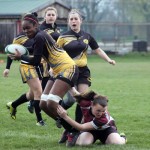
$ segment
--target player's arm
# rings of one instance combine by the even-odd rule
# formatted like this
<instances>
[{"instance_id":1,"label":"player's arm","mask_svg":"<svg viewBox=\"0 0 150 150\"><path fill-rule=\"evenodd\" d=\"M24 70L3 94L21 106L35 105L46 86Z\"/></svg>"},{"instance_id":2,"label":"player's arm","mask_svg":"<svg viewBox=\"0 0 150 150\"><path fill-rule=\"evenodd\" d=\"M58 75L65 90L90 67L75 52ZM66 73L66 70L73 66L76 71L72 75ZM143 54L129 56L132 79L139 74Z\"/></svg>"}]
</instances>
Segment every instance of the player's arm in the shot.
<instances>
[{"instance_id":1,"label":"player's arm","mask_svg":"<svg viewBox=\"0 0 150 150\"><path fill-rule=\"evenodd\" d=\"M37 36L35 39L35 43L34 46L35 44L34 49L34 53L33 51L34 55L32 56L25 55L21 55L21 53L17 50L16 49L16 53L12 55L9 55L10 58L16 60L20 60L26 62L26 63L34 66L38 66L40 64L42 56L44 42L41 36Z\"/></svg>"},{"instance_id":2,"label":"player's arm","mask_svg":"<svg viewBox=\"0 0 150 150\"><path fill-rule=\"evenodd\" d=\"M11 64L12 64L12 59L9 57L7 57L7 61L6 68L3 73L4 78L5 77L8 77L9 72Z\"/></svg>"},{"instance_id":3,"label":"player's arm","mask_svg":"<svg viewBox=\"0 0 150 150\"><path fill-rule=\"evenodd\" d=\"M90 46L92 50L94 50L95 53L100 57L109 63L113 65L117 64L116 63L114 60L110 59L108 55L101 49L95 39L90 35L89 36L89 46Z\"/></svg>"},{"instance_id":4,"label":"player's arm","mask_svg":"<svg viewBox=\"0 0 150 150\"><path fill-rule=\"evenodd\" d=\"M116 64L115 60L110 59L106 53L100 48L97 48L95 51L95 53L101 57L101 58L105 60L109 63L113 65L114 65Z\"/></svg>"},{"instance_id":5,"label":"player's arm","mask_svg":"<svg viewBox=\"0 0 150 150\"><path fill-rule=\"evenodd\" d=\"M71 125L73 127L80 131L83 131L94 130L94 127L93 127L91 122L86 123L82 124L80 124L67 115L67 114L66 110L59 105L58 106L57 111L58 115Z\"/></svg>"},{"instance_id":6,"label":"player's arm","mask_svg":"<svg viewBox=\"0 0 150 150\"><path fill-rule=\"evenodd\" d=\"M8 55L7 59L6 68L3 73L4 78L5 77L9 77L8 76L12 62L13 61ZM19 43L18 42L17 38L18 37L14 38L12 43L15 44L16 43L17 44L21 44Z\"/></svg>"}]
</instances>

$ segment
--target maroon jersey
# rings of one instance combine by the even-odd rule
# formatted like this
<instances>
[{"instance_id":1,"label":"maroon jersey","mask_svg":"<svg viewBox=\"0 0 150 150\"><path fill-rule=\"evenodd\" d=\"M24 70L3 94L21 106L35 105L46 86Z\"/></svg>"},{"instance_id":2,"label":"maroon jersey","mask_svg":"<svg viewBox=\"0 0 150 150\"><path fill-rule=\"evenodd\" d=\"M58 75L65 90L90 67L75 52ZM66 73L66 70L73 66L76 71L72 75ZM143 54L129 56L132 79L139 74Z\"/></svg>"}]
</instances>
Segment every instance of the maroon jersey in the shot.
<instances>
[{"instance_id":1,"label":"maroon jersey","mask_svg":"<svg viewBox=\"0 0 150 150\"><path fill-rule=\"evenodd\" d=\"M91 103L93 102L86 100L82 100L79 104L81 108L83 116L83 123L90 122L91 122L92 126L97 130L102 130L112 126L115 126L114 120L110 115L108 111L105 111L103 115L99 118L94 118L96 117L92 114L91 107Z\"/></svg>"}]
</instances>

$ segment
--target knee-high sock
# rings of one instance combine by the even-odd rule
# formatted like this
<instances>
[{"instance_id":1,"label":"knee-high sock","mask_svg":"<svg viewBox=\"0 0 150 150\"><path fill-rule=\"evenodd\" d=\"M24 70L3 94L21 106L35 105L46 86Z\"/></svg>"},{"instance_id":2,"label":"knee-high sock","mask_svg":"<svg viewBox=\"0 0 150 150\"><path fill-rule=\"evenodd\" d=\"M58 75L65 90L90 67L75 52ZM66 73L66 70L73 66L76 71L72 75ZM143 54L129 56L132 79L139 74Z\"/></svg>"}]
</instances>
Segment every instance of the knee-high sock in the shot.
<instances>
[{"instance_id":1,"label":"knee-high sock","mask_svg":"<svg viewBox=\"0 0 150 150\"><path fill-rule=\"evenodd\" d=\"M37 122L41 121L42 119L41 110L39 106L40 101L38 100L34 100L33 105L35 109L35 113L37 118Z\"/></svg>"},{"instance_id":2,"label":"knee-high sock","mask_svg":"<svg viewBox=\"0 0 150 150\"><path fill-rule=\"evenodd\" d=\"M66 110L72 106L70 106L66 105L66 104L62 99L61 104L61 106Z\"/></svg>"},{"instance_id":3,"label":"knee-high sock","mask_svg":"<svg viewBox=\"0 0 150 150\"><path fill-rule=\"evenodd\" d=\"M79 123L81 123L83 115L82 116L82 112L79 104L76 105L75 116L75 121Z\"/></svg>"},{"instance_id":4,"label":"knee-high sock","mask_svg":"<svg viewBox=\"0 0 150 150\"><path fill-rule=\"evenodd\" d=\"M26 94L27 93L23 94L17 99L12 103L12 107L15 108L24 103L28 101L27 96L26 98Z\"/></svg>"},{"instance_id":5,"label":"knee-high sock","mask_svg":"<svg viewBox=\"0 0 150 150\"><path fill-rule=\"evenodd\" d=\"M63 100L62 108L63 107L65 109L67 109L71 107L75 102L75 100L73 96L68 92L67 95L66 93L67 98Z\"/></svg>"},{"instance_id":6,"label":"knee-high sock","mask_svg":"<svg viewBox=\"0 0 150 150\"><path fill-rule=\"evenodd\" d=\"M77 132L79 131L74 128L62 118L60 118L61 123L64 128L65 129L69 132Z\"/></svg>"}]
</instances>

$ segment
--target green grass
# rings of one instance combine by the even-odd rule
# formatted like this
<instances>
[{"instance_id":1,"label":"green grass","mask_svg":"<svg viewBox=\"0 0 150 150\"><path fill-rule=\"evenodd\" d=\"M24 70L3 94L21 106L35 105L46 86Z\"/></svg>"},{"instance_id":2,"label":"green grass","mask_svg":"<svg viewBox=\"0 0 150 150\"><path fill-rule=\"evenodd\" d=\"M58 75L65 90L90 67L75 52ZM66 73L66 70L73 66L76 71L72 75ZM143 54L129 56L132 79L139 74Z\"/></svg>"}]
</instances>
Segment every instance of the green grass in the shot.
<instances>
[{"instance_id":1,"label":"green grass","mask_svg":"<svg viewBox=\"0 0 150 150\"><path fill-rule=\"evenodd\" d=\"M96 56L90 56L88 60L88 64L91 70L92 78L92 84L91 89L93 89L97 92L103 95L107 95L109 99L109 110L111 114L115 119L119 132L125 132L127 136L128 140L127 144L122 146L114 145L102 145L98 142L90 146L86 147L74 147L71 149L100 150L98 149L108 150L150 150L150 129L149 131L150 123L149 102L150 96L150 53L132 53L125 56L110 56L117 61L116 66L112 66L100 59ZM12 66L9 77L8 78L0 77L0 110L1 114L0 121L0 150L5 150L3 149L12 150L46 150L53 149L51 150L68 149L65 145L59 145L58 141L61 135L63 129L59 129L55 126L55 122L43 113L43 117L46 119L47 127L36 127L35 114L30 114L27 110L27 105L25 104L18 107L17 112L17 117L16 121L11 119L8 111L5 106L8 101L14 100L20 95L28 90L27 84L22 84L19 72L19 62L15 61ZM5 62L0 64L0 70L1 76L6 64L6 59L5 55L0 54L0 60L4 60ZM74 117L75 104L69 111L70 116Z\"/></svg>"}]
</instances>

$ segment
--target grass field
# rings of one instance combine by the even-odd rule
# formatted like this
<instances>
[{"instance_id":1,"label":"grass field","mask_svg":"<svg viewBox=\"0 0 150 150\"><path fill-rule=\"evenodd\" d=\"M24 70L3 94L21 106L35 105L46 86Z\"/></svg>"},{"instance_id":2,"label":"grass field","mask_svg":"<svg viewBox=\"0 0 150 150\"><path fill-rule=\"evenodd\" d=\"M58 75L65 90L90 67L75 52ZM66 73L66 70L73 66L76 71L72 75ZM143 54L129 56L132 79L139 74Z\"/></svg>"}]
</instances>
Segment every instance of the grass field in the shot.
<instances>
[{"instance_id":1,"label":"grass field","mask_svg":"<svg viewBox=\"0 0 150 150\"><path fill-rule=\"evenodd\" d=\"M109 110L112 116L115 118L118 129L121 132L125 132L127 136L128 140L127 144L122 146L114 145L102 145L98 142L93 145L86 147L74 147L71 149L97 150L101 149L106 150L149 150L150 148L150 100L150 53L132 53L125 56L110 56L117 61L116 66L112 66L100 59L96 56L90 56L88 60L88 64L91 70L92 78L92 84L91 88L103 95L107 95L109 99ZM43 113L43 118L46 119L47 127L39 127L35 125L35 114L30 114L27 110L27 104L21 105L17 110L17 117L16 122L10 118L9 112L6 108L6 103L10 101L15 100L20 94L25 93L28 89L27 85L22 83L18 69L19 63L17 60L13 64L8 78L0 77L0 150L5 150L3 149L12 150L51 150L68 149L65 144L61 145L57 144L59 139L63 130L64 129L59 129L55 126L55 122ZM4 55L0 54L0 60L4 59L4 63L0 63L0 70L1 76L6 64L6 59ZM68 111L70 116L74 117L74 113L75 105Z\"/></svg>"}]
</instances>

